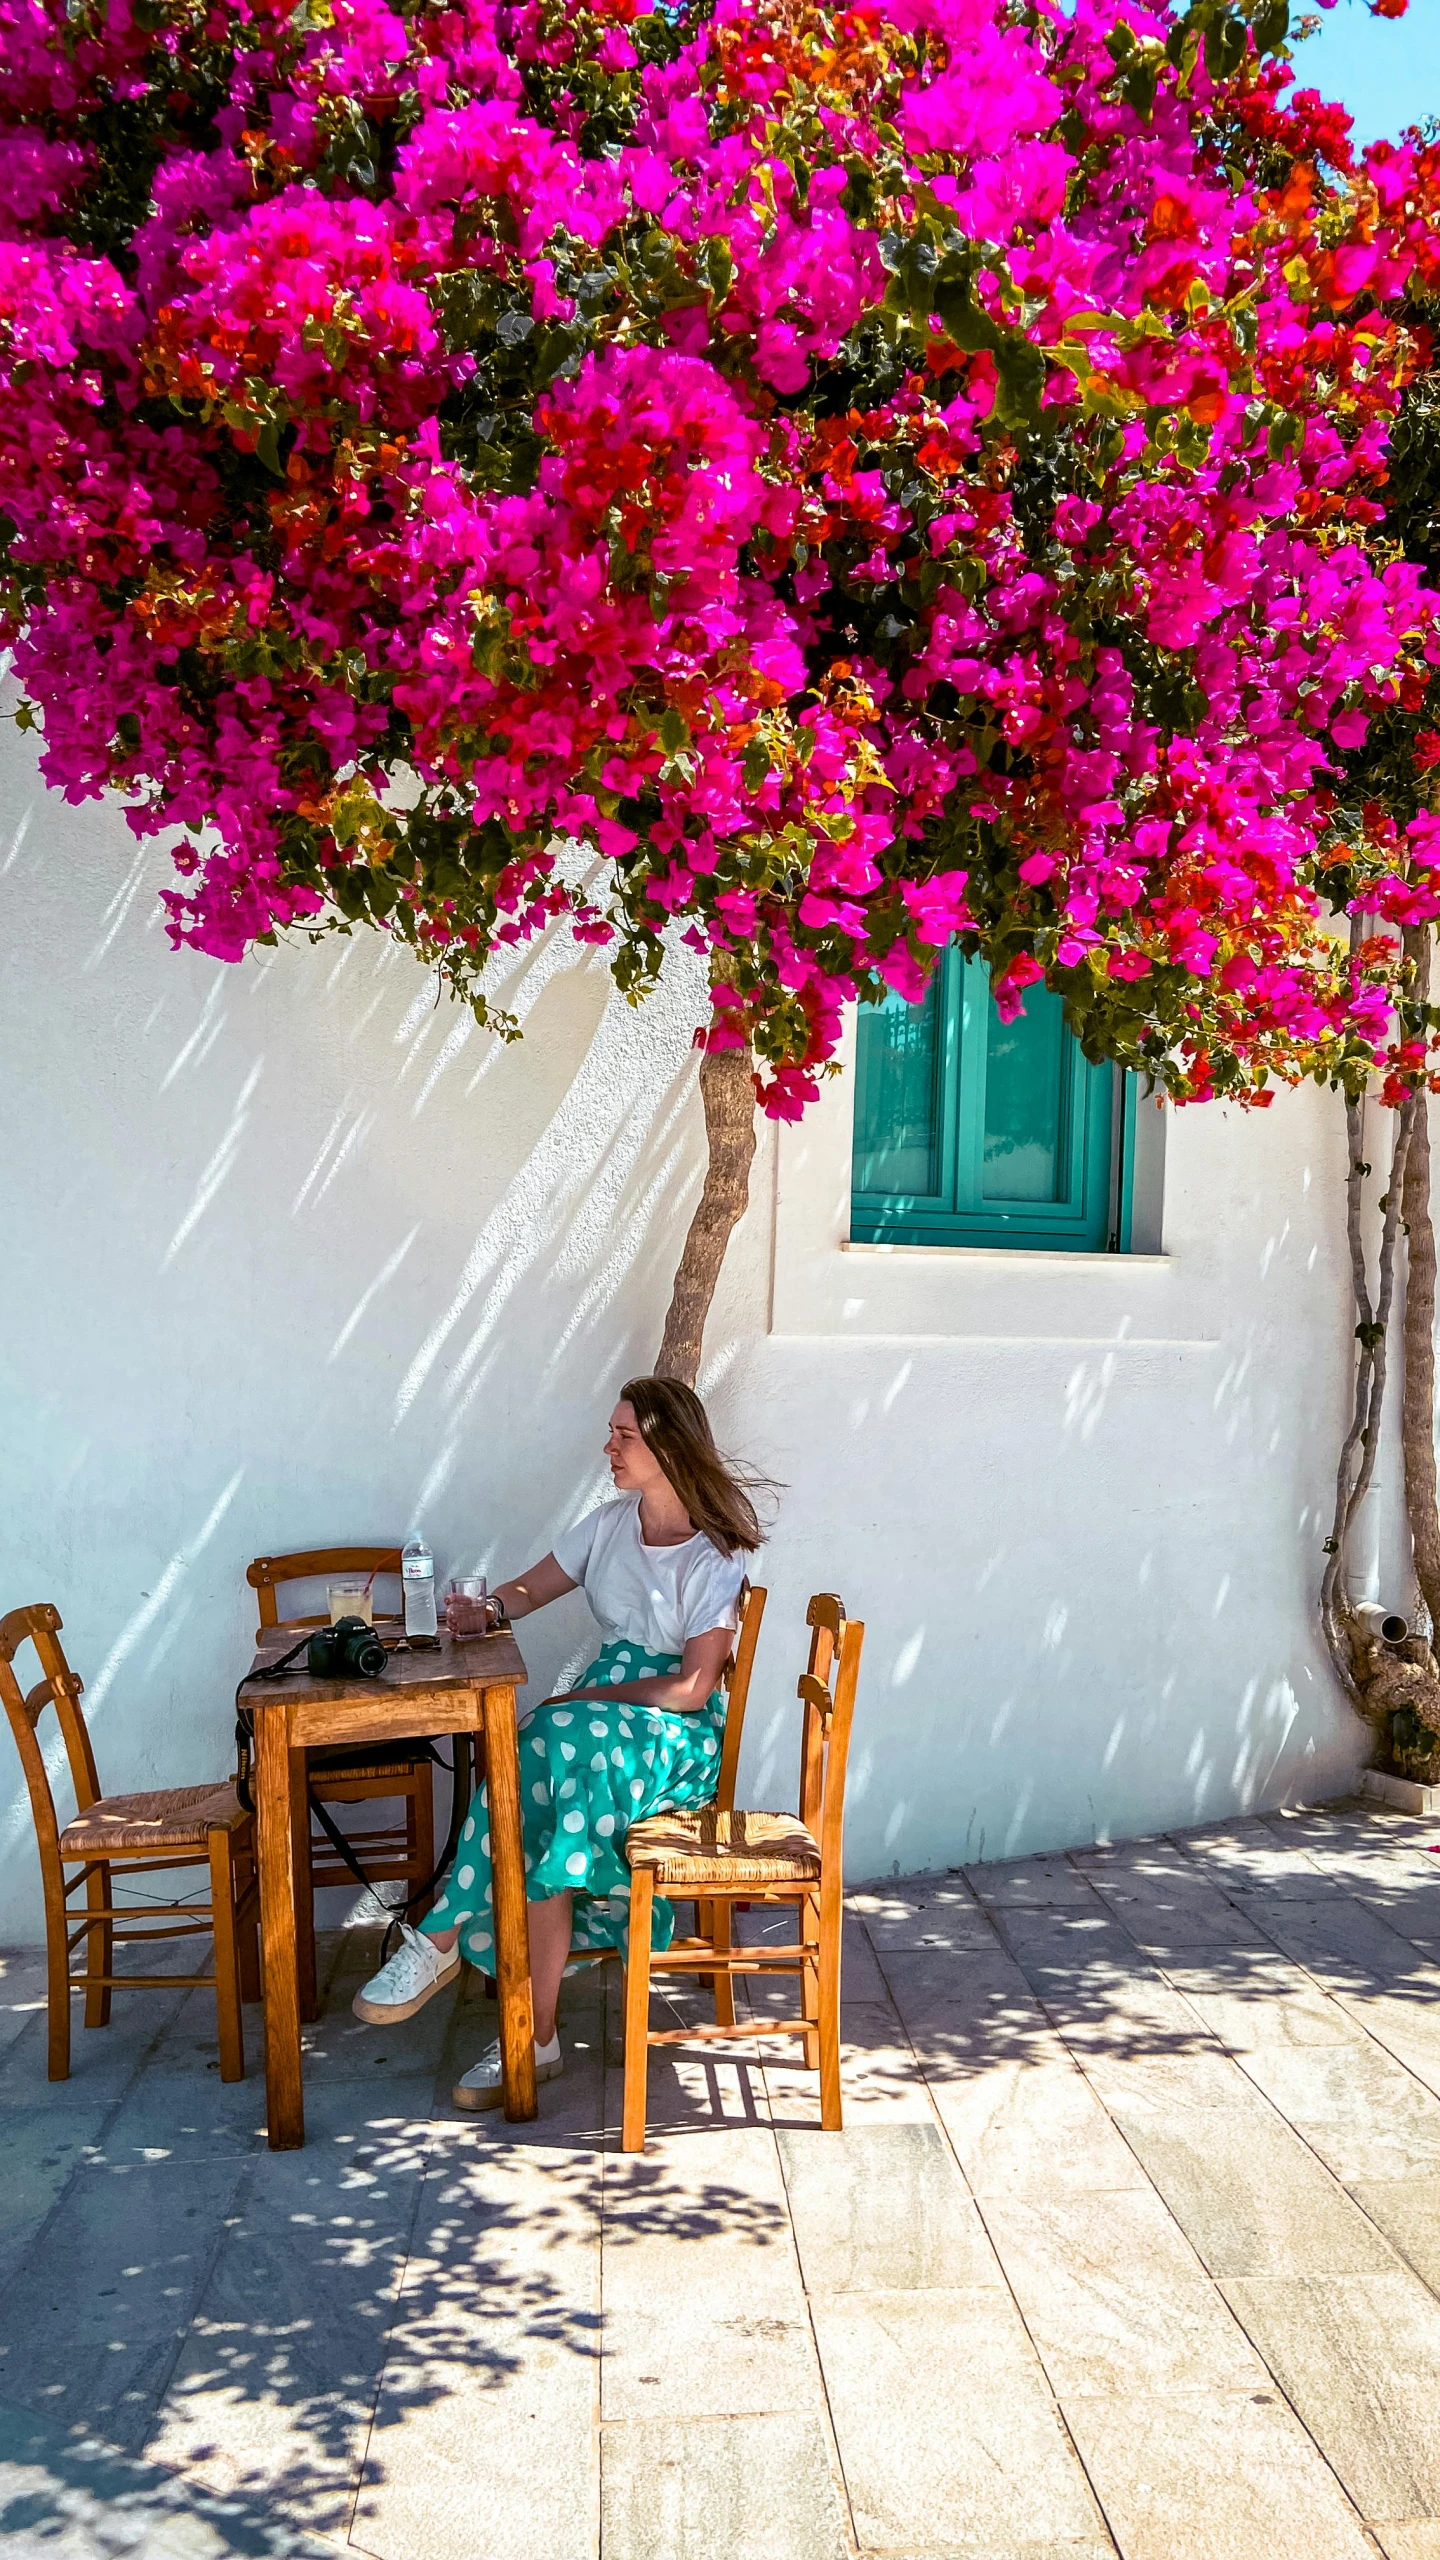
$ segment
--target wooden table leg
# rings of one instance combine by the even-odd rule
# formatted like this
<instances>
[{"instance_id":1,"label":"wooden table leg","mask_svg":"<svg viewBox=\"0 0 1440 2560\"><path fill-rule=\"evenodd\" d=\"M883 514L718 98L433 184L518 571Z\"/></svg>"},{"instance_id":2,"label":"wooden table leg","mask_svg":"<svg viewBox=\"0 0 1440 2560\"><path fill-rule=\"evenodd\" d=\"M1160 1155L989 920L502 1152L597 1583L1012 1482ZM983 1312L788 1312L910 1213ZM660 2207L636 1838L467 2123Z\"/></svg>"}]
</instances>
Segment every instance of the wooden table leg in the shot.
<instances>
[{"instance_id":1,"label":"wooden table leg","mask_svg":"<svg viewBox=\"0 0 1440 2560\"><path fill-rule=\"evenodd\" d=\"M319 2018L319 2007L312 1866L312 1829L306 1752L290 1752L291 1839L294 1868L295 1927L300 2018L311 2024Z\"/></svg>"},{"instance_id":2,"label":"wooden table leg","mask_svg":"<svg viewBox=\"0 0 1440 2560\"><path fill-rule=\"evenodd\" d=\"M304 2140L295 1892L295 1845L292 1833L293 1802L287 1713L283 1705L265 1706L256 1713L256 1791L259 1877L264 1960L265 2057L268 2140L272 2150L300 2148Z\"/></svg>"},{"instance_id":3,"label":"wooden table leg","mask_svg":"<svg viewBox=\"0 0 1440 2560\"><path fill-rule=\"evenodd\" d=\"M505 2117L512 2121L532 2121L538 2114L534 2059L534 2028L523 1857L514 1687L498 1686L485 1689L484 1704L497 1983Z\"/></svg>"}]
</instances>

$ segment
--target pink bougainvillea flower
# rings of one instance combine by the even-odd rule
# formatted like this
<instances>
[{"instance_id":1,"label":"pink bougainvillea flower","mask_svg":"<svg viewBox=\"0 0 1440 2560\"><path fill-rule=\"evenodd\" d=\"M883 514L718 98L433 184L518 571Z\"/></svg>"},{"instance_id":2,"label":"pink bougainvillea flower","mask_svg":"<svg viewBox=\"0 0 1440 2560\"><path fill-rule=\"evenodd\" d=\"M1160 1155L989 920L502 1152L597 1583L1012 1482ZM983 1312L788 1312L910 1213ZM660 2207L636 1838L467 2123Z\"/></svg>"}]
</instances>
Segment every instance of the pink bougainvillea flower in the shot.
<instances>
[{"instance_id":1,"label":"pink bougainvillea flower","mask_svg":"<svg viewBox=\"0 0 1440 2560\"><path fill-rule=\"evenodd\" d=\"M1404 1076L1393 1021L1400 927L1440 913L1440 859L1425 777L1440 759L1440 607L1388 522L1392 429L1431 352L1417 315L1440 295L1440 145L1419 135L1367 148L1226 0L1201 44L1171 8L888 0L825 15L811 1L339 0L293 12L268 0L153 0L144 13L77 0L0 0L0 615L51 782L73 800L118 791L134 834L171 845L173 937L228 961L283 933L376 927L408 942L484 1015L488 956L564 920L638 993L677 940L711 963L710 1044L749 1051L768 1110L800 1114L856 997L921 999L950 940L989 959L1002 1014L1046 978L1089 1043L1186 1096L1265 1100L1277 1078ZM1385 925L1348 954L1327 925L1332 894Z\"/></svg>"}]
</instances>

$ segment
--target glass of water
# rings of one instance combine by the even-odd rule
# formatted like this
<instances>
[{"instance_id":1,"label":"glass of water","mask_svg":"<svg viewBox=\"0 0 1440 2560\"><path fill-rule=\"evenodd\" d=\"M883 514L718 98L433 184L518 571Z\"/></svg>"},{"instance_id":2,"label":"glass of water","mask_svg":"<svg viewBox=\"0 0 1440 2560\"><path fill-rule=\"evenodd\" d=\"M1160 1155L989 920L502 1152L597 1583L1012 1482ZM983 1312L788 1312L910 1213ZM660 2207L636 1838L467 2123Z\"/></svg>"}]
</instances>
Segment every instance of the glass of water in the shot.
<instances>
[{"instance_id":1,"label":"glass of water","mask_svg":"<svg viewBox=\"0 0 1440 2560\"><path fill-rule=\"evenodd\" d=\"M481 1636L486 1632L488 1596L487 1579L482 1573L456 1576L447 1583L445 1593L445 1611L447 1628L453 1639Z\"/></svg>"}]
</instances>

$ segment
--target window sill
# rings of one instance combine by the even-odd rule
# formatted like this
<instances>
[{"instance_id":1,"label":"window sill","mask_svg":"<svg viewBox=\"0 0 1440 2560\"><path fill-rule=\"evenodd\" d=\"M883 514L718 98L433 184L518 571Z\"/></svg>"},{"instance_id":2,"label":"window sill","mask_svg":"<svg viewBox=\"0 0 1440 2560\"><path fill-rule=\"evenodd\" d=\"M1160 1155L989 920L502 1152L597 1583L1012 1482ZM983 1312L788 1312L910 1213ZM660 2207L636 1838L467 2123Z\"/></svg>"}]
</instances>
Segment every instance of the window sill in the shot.
<instances>
[{"instance_id":1,"label":"window sill","mask_svg":"<svg viewBox=\"0 0 1440 2560\"><path fill-rule=\"evenodd\" d=\"M887 1260L1002 1266L1008 1268L1048 1265L1068 1270L1109 1266L1122 1270L1172 1266L1175 1258L1169 1253L1005 1247L894 1243L865 1240L840 1239L838 1250L848 1255L877 1257Z\"/></svg>"}]
</instances>

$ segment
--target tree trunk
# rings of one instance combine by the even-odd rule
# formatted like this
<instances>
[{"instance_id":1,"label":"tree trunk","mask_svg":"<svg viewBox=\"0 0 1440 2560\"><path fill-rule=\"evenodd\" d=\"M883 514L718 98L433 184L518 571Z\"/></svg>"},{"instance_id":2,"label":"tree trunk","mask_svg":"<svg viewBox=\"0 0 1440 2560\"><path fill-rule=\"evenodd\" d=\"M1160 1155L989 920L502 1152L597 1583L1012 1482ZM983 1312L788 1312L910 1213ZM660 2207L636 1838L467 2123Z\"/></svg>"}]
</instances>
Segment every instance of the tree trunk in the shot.
<instances>
[{"instance_id":1,"label":"tree trunk","mask_svg":"<svg viewBox=\"0 0 1440 2560\"><path fill-rule=\"evenodd\" d=\"M1356 1711L1364 1712L1356 1647L1357 1628L1348 1588L1348 1539L1356 1514L1373 1478L1388 1366L1387 1329L1392 1303L1402 1198L1412 1128L1417 1116L1413 1096L1397 1112L1390 1178L1385 1196L1375 1298L1371 1300L1365 1266L1362 1225L1361 1113L1359 1103L1347 1102L1347 1216L1358 1349L1351 1423L1342 1448L1337 1474L1336 1510L1321 1594L1322 1625L1337 1677Z\"/></svg>"},{"instance_id":2,"label":"tree trunk","mask_svg":"<svg viewBox=\"0 0 1440 2560\"><path fill-rule=\"evenodd\" d=\"M703 1193L689 1230L678 1268L655 1373L694 1385L699 1365L704 1328L729 1240L748 1203L750 1172L756 1146L755 1118L756 1100L749 1048L704 1052L699 1075L708 1139L708 1163Z\"/></svg>"},{"instance_id":3,"label":"tree trunk","mask_svg":"<svg viewBox=\"0 0 1440 2560\"><path fill-rule=\"evenodd\" d=\"M1440 1629L1440 1506L1437 1502L1434 1335L1436 1280L1436 1249L1430 1197L1430 1150L1426 1094L1417 1094L1404 1176L1401 1212L1408 1241L1408 1270L1404 1333L1404 1373L1402 1431L1407 1516L1412 1539L1416 1580L1434 1631ZM1405 933L1406 952L1415 964L1414 995L1420 1003L1428 1000L1432 933L1428 925Z\"/></svg>"}]
</instances>

